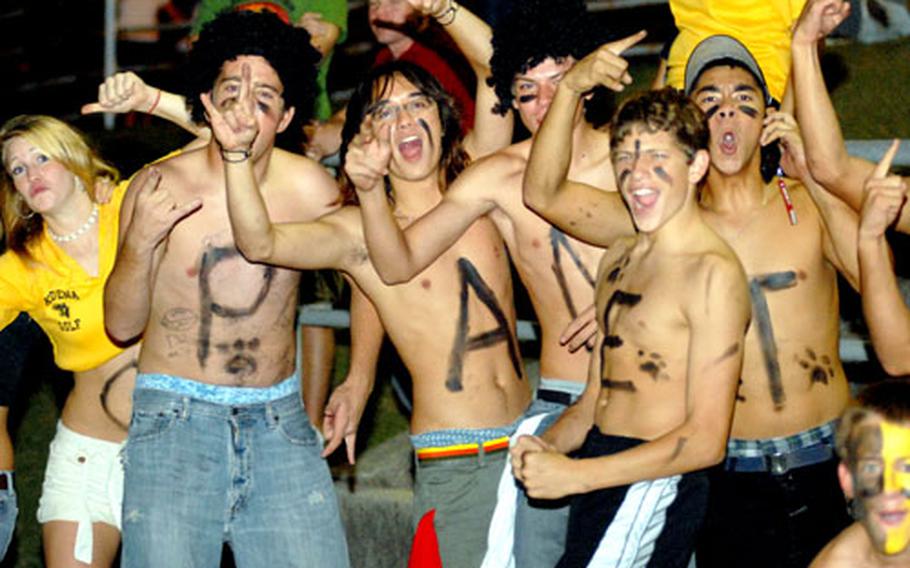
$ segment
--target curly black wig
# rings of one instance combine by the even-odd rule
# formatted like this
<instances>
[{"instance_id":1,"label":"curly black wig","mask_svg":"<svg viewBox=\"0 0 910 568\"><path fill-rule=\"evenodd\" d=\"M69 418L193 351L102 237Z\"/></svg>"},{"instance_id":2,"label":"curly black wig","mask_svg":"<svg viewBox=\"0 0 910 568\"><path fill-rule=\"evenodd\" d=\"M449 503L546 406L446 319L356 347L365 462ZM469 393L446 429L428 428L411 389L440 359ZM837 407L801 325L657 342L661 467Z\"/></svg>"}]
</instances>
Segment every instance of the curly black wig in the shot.
<instances>
[{"instance_id":1,"label":"curly black wig","mask_svg":"<svg viewBox=\"0 0 910 568\"><path fill-rule=\"evenodd\" d=\"M516 74L523 73L549 58L560 59L570 56L579 60L597 47L601 42L598 38L606 39L605 34L595 32L590 23L583 0L524 0L514 3L509 16L497 25L492 39L493 53L490 63L492 73L487 83L493 87L499 100L492 110L504 116L511 108L513 100L512 84Z\"/></svg>"},{"instance_id":2,"label":"curly black wig","mask_svg":"<svg viewBox=\"0 0 910 568\"><path fill-rule=\"evenodd\" d=\"M317 88L316 83L317 67L320 57L319 53L311 46L309 33L304 29L287 25L275 14L268 12L238 11L226 11L204 26L188 57L184 70L185 76L181 88L193 120L198 123L204 123L204 108L199 98L201 94L211 91L224 63L245 55L263 56L277 73L284 88L283 97L286 108L296 108L294 119L286 131L299 132L301 123L308 122L312 115Z\"/></svg>"},{"instance_id":3,"label":"curly black wig","mask_svg":"<svg viewBox=\"0 0 910 568\"><path fill-rule=\"evenodd\" d=\"M341 168L342 172L349 145L359 131L363 120L372 107L374 102L390 89L396 76L402 77L435 102L438 110L442 128L441 147L442 151L440 169L444 179L444 187L451 183L468 164L468 157L462 145L462 134L460 124L460 114L452 96L447 93L435 77L421 67L413 63L399 60L390 62L374 67L356 88L347 106L346 118L342 131L342 143L340 148ZM348 203L356 202L353 186L342 174L344 201Z\"/></svg>"}]
</instances>

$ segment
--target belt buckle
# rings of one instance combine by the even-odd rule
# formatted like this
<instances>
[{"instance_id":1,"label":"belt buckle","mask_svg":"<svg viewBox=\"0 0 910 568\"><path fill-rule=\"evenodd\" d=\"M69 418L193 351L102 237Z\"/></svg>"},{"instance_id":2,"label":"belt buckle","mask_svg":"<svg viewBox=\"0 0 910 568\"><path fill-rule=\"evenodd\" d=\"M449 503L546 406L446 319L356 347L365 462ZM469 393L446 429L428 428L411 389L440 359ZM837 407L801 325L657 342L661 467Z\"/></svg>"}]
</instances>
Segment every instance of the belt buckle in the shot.
<instances>
[{"instance_id":1,"label":"belt buckle","mask_svg":"<svg viewBox=\"0 0 910 568\"><path fill-rule=\"evenodd\" d=\"M787 473L790 469L789 465L788 454L777 452L773 453L773 454L766 456L766 461L770 472L775 475L781 475Z\"/></svg>"}]
</instances>

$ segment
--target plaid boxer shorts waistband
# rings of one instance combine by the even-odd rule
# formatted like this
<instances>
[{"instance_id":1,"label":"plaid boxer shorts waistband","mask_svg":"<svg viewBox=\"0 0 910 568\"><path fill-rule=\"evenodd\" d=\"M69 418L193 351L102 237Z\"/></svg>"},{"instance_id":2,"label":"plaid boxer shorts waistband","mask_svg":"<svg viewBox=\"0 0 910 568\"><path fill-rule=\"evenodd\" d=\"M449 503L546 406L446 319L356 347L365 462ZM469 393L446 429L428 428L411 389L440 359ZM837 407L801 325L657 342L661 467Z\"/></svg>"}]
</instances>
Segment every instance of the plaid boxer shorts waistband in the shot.
<instances>
[{"instance_id":1,"label":"plaid boxer shorts waistband","mask_svg":"<svg viewBox=\"0 0 910 568\"><path fill-rule=\"evenodd\" d=\"M823 444L833 445L836 422L835 420L790 436L755 440L732 439L728 442L727 453L728 458L742 458L766 456L785 454Z\"/></svg>"}]
</instances>

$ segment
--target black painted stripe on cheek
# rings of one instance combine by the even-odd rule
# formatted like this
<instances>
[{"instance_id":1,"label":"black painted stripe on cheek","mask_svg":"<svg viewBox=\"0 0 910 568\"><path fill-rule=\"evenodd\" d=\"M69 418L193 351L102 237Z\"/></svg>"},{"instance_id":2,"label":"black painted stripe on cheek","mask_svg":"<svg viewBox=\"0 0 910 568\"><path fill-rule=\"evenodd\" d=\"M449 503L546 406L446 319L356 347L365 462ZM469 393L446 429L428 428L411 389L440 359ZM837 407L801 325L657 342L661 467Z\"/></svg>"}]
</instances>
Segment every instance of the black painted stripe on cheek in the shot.
<instances>
[{"instance_id":1,"label":"black painted stripe on cheek","mask_svg":"<svg viewBox=\"0 0 910 568\"><path fill-rule=\"evenodd\" d=\"M433 139L430 128L426 121L422 118L417 118L417 122L420 127L423 128L427 135L429 143L432 148L433 145Z\"/></svg>"}]
</instances>

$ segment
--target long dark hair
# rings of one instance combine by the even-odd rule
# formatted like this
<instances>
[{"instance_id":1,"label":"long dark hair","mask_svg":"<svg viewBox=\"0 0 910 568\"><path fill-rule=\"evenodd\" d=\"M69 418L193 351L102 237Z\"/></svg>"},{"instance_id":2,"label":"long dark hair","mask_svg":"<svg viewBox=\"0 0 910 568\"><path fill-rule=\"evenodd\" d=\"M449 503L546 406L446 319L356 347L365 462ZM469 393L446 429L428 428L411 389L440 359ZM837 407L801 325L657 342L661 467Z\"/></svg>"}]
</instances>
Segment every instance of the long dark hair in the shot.
<instances>
[{"instance_id":1,"label":"long dark hair","mask_svg":"<svg viewBox=\"0 0 910 568\"><path fill-rule=\"evenodd\" d=\"M412 63L404 61L393 61L374 68L356 88L347 106L346 118L342 132L342 143L340 147L342 190L345 203L357 203L353 185L344 173L344 165L349 145L360 129L361 124L375 101L390 90L395 77L399 76L411 83L423 94L427 96L436 103L442 128L440 172L444 177L443 189L452 182L467 166L469 159L462 145L462 136L460 126L460 115L454 100L434 77L424 69ZM389 189L387 179L385 188Z\"/></svg>"}]
</instances>

